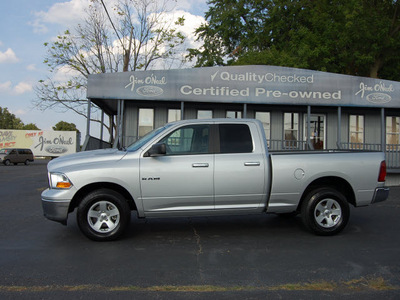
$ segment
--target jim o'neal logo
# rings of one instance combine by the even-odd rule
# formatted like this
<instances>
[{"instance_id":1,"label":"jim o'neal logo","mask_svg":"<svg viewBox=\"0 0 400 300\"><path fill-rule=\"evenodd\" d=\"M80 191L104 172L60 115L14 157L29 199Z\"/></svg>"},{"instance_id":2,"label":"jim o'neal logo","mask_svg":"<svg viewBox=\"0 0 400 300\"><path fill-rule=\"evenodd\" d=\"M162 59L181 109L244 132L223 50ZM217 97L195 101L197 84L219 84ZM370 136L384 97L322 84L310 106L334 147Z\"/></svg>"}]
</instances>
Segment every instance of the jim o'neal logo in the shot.
<instances>
[{"instance_id":1,"label":"jim o'neal logo","mask_svg":"<svg viewBox=\"0 0 400 300\"><path fill-rule=\"evenodd\" d=\"M144 78L137 78L136 76L132 75L130 76L129 81L129 82L125 87L127 90L128 88L133 92L134 90L138 94L145 97L153 97L160 96L165 91L159 86L165 85L167 84L166 79L165 77L158 78L158 77L152 74L153 75L148 76ZM136 88L137 85L142 85L140 86Z\"/></svg>"},{"instance_id":2,"label":"jim o'neal logo","mask_svg":"<svg viewBox=\"0 0 400 300\"><path fill-rule=\"evenodd\" d=\"M46 139L45 137L41 136L39 138L39 143L33 148L37 149L38 147L40 151L46 150L45 151L51 154L62 154L67 152L68 151L68 147L72 146L74 143L73 139L70 137L64 137L60 135L60 136L56 137L52 139Z\"/></svg>"},{"instance_id":3,"label":"jim o'neal logo","mask_svg":"<svg viewBox=\"0 0 400 300\"><path fill-rule=\"evenodd\" d=\"M384 82L382 82L378 83L373 86L369 86L363 82L360 83L359 91L355 93L355 95L359 95L363 99L365 95L365 98L370 102L376 104L381 104L390 102L392 99L392 97L386 93L390 93L394 92L394 88L392 84L386 86Z\"/></svg>"}]
</instances>

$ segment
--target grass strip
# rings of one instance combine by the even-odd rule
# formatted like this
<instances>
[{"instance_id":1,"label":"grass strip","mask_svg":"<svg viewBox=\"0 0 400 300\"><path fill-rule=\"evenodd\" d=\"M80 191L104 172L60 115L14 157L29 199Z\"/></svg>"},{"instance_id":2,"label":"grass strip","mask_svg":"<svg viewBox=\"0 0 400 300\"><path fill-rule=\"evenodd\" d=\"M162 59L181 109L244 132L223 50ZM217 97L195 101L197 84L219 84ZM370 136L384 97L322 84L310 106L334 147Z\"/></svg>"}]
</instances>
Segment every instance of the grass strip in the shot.
<instances>
[{"instance_id":1,"label":"grass strip","mask_svg":"<svg viewBox=\"0 0 400 300\"><path fill-rule=\"evenodd\" d=\"M326 291L330 292L339 291L389 291L400 290L398 286L390 285L383 277L372 277L366 278L353 279L348 281L335 282L329 281L321 281L297 283L291 283L273 286L229 286L207 285L160 285L144 287L130 285L110 287L98 285L55 285L33 286L10 286L4 285L0 286L0 292L50 292L57 291L74 292L78 291L129 292L197 292L230 292L253 291Z\"/></svg>"}]
</instances>

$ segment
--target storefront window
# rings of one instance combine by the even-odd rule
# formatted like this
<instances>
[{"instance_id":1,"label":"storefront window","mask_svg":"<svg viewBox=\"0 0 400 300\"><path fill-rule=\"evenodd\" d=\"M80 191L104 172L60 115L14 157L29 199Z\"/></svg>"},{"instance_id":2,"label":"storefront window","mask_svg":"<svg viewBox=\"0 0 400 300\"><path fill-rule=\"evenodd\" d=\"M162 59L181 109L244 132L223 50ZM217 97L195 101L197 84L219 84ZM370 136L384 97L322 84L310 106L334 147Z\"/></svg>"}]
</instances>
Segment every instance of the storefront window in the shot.
<instances>
[{"instance_id":1,"label":"storefront window","mask_svg":"<svg viewBox=\"0 0 400 300\"><path fill-rule=\"evenodd\" d=\"M270 138L270 113L268 112L257 112L256 111L255 116L256 119L261 121L262 122L266 137L267 140L271 139Z\"/></svg>"},{"instance_id":2,"label":"storefront window","mask_svg":"<svg viewBox=\"0 0 400 300\"><path fill-rule=\"evenodd\" d=\"M139 111L138 134L139 138L142 137L154 129L154 109L142 108L140 108Z\"/></svg>"},{"instance_id":3,"label":"storefront window","mask_svg":"<svg viewBox=\"0 0 400 300\"><path fill-rule=\"evenodd\" d=\"M361 149L363 148L364 138L364 116L362 115L350 115L350 119L349 121L350 125L349 128L350 148L353 149Z\"/></svg>"},{"instance_id":4,"label":"storefront window","mask_svg":"<svg viewBox=\"0 0 400 300\"><path fill-rule=\"evenodd\" d=\"M240 111L227 111L226 113L226 117L229 118L242 118L242 112Z\"/></svg>"},{"instance_id":5,"label":"storefront window","mask_svg":"<svg viewBox=\"0 0 400 300\"><path fill-rule=\"evenodd\" d=\"M171 122L172 122L176 121L181 120L181 110L179 109L169 109L168 112L168 123Z\"/></svg>"},{"instance_id":6,"label":"storefront window","mask_svg":"<svg viewBox=\"0 0 400 300\"><path fill-rule=\"evenodd\" d=\"M319 114L311 114L310 117L310 135L309 139L312 145L314 150L318 150L325 149L325 115ZM307 132L308 132L307 128L308 124L308 116L306 113L304 116L304 129L305 137L307 136Z\"/></svg>"},{"instance_id":7,"label":"storefront window","mask_svg":"<svg viewBox=\"0 0 400 300\"><path fill-rule=\"evenodd\" d=\"M211 119L212 117L212 110L198 110L197 115L197 119Z\"/></svg>"},{"instance_id":8,"label":"storefront window","mask_svg":"<svg viewBox=\"0 0 400 300\"><path fill-rule=\"evenodd\" d=\"M299 114L297 113L284 113L284 138L285 142L284 144L285 148L297 148L298 146L299 130Z\"/></svg>"},{"instance_id":9,"label":"storefront window","mask_svg":"<svg viewBox=\"0 0 400 300\"><path fill-rule=\"evenodd\" d=\"M394 148L395 146L399 145L400 128L399 123L400 125L400 117L396 117L390 116L386 118L386 139L387 149L390 150Z\"/></svg>"}]
</instances>

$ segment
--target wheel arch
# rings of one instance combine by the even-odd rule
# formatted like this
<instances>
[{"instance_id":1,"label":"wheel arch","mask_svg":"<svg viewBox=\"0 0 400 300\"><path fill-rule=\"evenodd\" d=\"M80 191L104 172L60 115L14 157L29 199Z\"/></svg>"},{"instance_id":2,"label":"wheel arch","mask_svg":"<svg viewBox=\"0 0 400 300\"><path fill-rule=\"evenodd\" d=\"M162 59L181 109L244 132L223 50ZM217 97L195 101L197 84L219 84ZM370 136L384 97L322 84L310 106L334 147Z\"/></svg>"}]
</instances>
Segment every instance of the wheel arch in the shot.
<instances>
[{"instance_id":1,"label":"wheel arch","mask_svg":"<svg viewBox=\"0 0 400 300\"><path fill-rule=\"evenodd\" d=\"M299 211L304 200L309 193L314 190L318 188L325 187L329 187L335 189L340 192L344 195L348 202L354 206L356 206L356 202L354 190L348 181L340 177L329 176L327 177L322 177L317 179L310 183L303 193L301 199L297 208L297 211Z\"/></svg>"},{"instance_id":2,"label":"wheel arch","mask_svg":"<svg viewBox=\"0 0 400 300\"><path fill-rule=\"evenodd\" d=\"M131 210L137 210L137 208L134 200L130 193L123 187L117 184L108 182L100 182L96 183L93 183L85 186L80 189L74 196L69 207L69 212L71 212L77 207L78 207L83 198L90 193L96 190L103 189L108 189L117 192L123 196L127 202Z\"/></svg>"}]
</instances>

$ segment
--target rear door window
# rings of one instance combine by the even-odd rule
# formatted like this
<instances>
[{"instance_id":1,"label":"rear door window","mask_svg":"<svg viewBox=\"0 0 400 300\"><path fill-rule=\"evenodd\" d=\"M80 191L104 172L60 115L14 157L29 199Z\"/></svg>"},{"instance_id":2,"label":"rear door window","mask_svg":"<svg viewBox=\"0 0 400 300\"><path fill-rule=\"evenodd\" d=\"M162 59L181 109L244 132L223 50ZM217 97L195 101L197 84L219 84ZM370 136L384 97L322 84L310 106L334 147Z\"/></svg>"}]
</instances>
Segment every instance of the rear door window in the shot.
<instances>
[{"instance_id":1,"label":"rear door window","mask_svg":"<svg viewBox=\"0 0 400 300\"><path fill-rule=\"evenodd\" d=\"M220 153L249 153L253 151L253 143L249 127L245 124L219 124L220 149Z\"/></svg>"}]
</instances>

